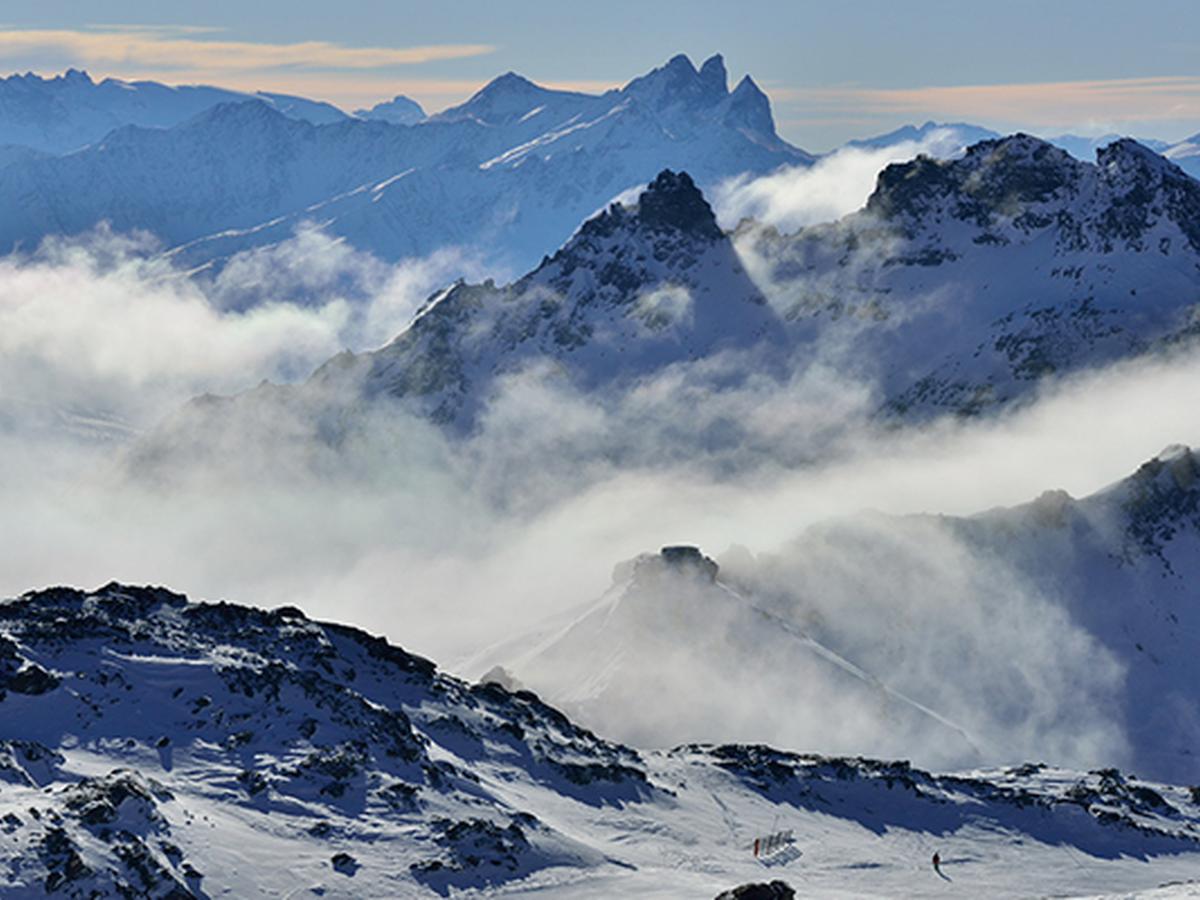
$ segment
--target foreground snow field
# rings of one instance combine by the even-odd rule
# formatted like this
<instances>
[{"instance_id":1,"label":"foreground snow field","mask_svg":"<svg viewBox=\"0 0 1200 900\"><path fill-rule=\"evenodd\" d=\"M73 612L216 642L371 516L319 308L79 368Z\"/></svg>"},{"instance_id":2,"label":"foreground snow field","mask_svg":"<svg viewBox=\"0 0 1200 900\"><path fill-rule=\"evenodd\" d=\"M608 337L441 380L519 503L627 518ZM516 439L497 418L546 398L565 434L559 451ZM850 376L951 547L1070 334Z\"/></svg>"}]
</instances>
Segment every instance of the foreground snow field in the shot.
<instances>
[{"instance_id":1,"label":"foreground snow field","mask_svg":"<svg viewBox=\"0 0 1200 900\"><path fill-rule=\"evenodd\" d=\"M1194 788L1151 783L1114 770L1072 772L1039 765L934 776L903 763L798 755L751 745L694 745L643 753L594 736L527 692L512 693L493 683L472 685L438 672L433 664L353 628L310 621L295 609L264 611L227 604L195 604L166 590L111 584L91 594L61 587L0 603L0 870L7 884L2 896L299 897L385 897L430 895L707 897L740 883L781 877L808 896L1064 896L1147 890L1196 877L1200 867L1200 797ZM797 839L781 865L765 866L751 855L754 838L787 828ZM935 850L941 854L945 880L928 863Z\"/></svg>"}]
</instances>

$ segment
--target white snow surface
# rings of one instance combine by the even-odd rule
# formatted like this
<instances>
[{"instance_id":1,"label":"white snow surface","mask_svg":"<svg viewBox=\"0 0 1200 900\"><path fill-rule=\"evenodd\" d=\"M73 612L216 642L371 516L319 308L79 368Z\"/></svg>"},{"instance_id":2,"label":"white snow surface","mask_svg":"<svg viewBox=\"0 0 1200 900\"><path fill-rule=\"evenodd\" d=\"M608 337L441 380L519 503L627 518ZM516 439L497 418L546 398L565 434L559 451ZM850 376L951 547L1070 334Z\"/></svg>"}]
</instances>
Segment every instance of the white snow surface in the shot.
<instances>
[{"instance_id":1,"label":"white snow surface","mask_svg":"<svg viewBox=\"0 0 1200 900\"><path fill-rule=\"evenodd\" d=\"M468 684L437 672L431 664L352 628L309 621L297 611L194 604L164 589L109 585L91 594L57 587L0 604L0 865L6 897L231 896L415 897L420 896L707 897L740 883L782 878L807 897L1129 895L1186 896L1199 859L1200 800L1192 789L1154 783L1112 770L1074 772L1041 765L934 776L903 763L785 753L760 746L702 744L648 753L613 744L581 729L531 694ZM794 831L796 851L761 863L752 856L753 837L779 830ZM934 851L941 855L944 879L928 863Z\"/></svg>"}]
</instances>

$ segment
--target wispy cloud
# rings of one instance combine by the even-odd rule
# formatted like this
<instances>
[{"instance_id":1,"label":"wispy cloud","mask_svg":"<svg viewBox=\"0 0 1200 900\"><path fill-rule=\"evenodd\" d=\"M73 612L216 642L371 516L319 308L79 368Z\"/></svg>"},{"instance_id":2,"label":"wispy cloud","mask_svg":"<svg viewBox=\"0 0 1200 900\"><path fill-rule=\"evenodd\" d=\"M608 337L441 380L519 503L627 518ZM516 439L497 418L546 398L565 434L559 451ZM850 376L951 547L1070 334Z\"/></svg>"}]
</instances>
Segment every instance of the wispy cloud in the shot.
<instances>
[{"instance_id":1,"label":"wispy cloud","mask_svg":"<svg viewBox=\"0 0 1200 900\"><path fill-rule=\"evenodd\" d=\"M372 104L400 93L412 97L432 111L463 101L486 84L486 78L423 77L401 76L397 70L426 63L460 60L492 54L496 48L487 44L444 44L408 47L356 47L323 41L272 43L227 40L216 37L227 29L200 25L126 24L90 24L81 29L0 29L0 61L48 74L69 66L86 67L95 76L128 80L147 79L172 84L209 84L250 92L261 90L304 95L331 101L347 109ZM554 80L541 83L550 88L599 94L622 84L616 80Z\"/></svg>"},{"instance_id":2,"label":"wispy cloud","mask_svg":"<svg viewBox=\"0 0 1200 900\"><path fill-rule=\"evenodd\" d=\"M17 56L56 53L86 65L123 66L135 71L147 67L171 69L204 69L217 75L224 70L265 70L289 68L345 70L368 70L474 57L489 54L495 49L487 44L449 44L408 47L353 47L326 41L309 41L294 43L275 43L204 39L183 35L196 32L174 26L166 29L143 26L108 26L102 29L77 30L57 29L6 30L0 33L0 56Z\"/></svg>"},{"instance_id":3,"label":"wispy cloud","mask_svg":"<svg viewBox=\"0 0 1200 900\"><path fill-rule=\"evenodd\" d=\"M803 120L842 119L843 113L891 115L909 117L962 118L1017 124L1032 127L1116 126L1122 124L1200 119L1200 76L1166 76L1121 79L897 88L846 86L810 88L771 88L771 97L789 109L788 117Z\"/></svg>"},{"instance_id":4,"label":"wispy cloud","mask_svg":"<svg viewBox=\"0 0 1200 900\"><path fill-rule=\"evenodd\" d=\"M879 174L889 164L909 160L921 153L946 158L963 150L961 140L953 129L936 129L920 141L902 141L883 148L844 147L808 166L783 167L763 176L741 175L718 184L712 196L719 220L725 227L734 228L745 217L789 232L806 225L832 221L861 208L874 188Z\"/></svg>"}]
</instances>

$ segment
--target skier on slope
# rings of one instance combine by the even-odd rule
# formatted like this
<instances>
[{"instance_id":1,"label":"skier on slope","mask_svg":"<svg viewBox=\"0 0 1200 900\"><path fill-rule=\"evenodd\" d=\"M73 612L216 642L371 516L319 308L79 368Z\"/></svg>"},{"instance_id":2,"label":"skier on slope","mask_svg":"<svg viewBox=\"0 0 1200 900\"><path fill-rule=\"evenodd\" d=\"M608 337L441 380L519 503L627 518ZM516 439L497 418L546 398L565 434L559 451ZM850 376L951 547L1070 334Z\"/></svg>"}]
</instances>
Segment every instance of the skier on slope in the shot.
<instances>
[{"instance_id":1,"label":"skier on slope","mask_svg":"<svg viewBox=\"0 0 1200 900\"><path fill-rule=\"evenodd\" d=\"M940 853L935 851L932 857L932 864L934 869L937 874L942 875L940 867L941 860Z\"/></svg>"}]
</instances>

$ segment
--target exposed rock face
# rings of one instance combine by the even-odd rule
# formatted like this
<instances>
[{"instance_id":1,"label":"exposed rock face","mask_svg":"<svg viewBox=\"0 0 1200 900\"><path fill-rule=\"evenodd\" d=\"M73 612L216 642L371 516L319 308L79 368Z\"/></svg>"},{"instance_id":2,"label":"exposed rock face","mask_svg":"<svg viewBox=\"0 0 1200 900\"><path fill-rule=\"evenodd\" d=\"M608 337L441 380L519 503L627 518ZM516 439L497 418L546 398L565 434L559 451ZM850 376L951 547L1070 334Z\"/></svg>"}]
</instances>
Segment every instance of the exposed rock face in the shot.
<instances>
[{"instance_id":1,"label":"exposed rock face","mask_svg":"<svg viewBox=\"0 0 1200 900\"><path fill-rule=\"evenodd\" d=\"M900 228L909 237L936 234L949 218L969 223L981 230L976 239L984 242L1011 243L1018 235L1046 231L1055 234L1060 251L1092 250L1108 255L1122 248L1139 252L1153 248L1147 238L1160 222L1169 222L1181 231L1193 250L1200 253L1200 184L1166 159L1132 140L1121 139L1098 151L1096 165L1077 160L1061 149L1030 135L1021 134L973 144L961 159L937 160L923 156L909 162L890 165L881 173L865 211Z\"/></svg>"},{"instance_id":2,"label":"exposed rock face","mask_svg":"<svg viewBox=\"0 0 1200 900\"><path fill-rule=\"evenodd\" d=\"M679 576L695 578L703 583L713 584L720 569L716 562L702 553L697 547L686 545L663 546L658 554L646 553L618 564L613 571L613 583L619 584L632 580L649 584L667 576Z\"/></svg>"},{"instance_id":3,"label":"exposed rock face","mask_svg":"<svg viewBox=\"0 0 1200 900\"><path fill-rule=\"evenodd\" d=\"M1130 560L1141 554L1157 557L1169 566L1163 550L1180 531L1200 532L1200 463L1195 452L1183 445L1173 445L1142 465L1124 485L1122 506L1126 516L1126 557Z\"/></svg>"},{"instance_id":4,"label":"exposed rock face","mask_svg":"<svg viewBox=\"0 0 1200 900\"><path fill-rule=\"evenodd\" d=\"M698 547L678 545L663 547L660 552L661 559L669 569L686 573L694 573L703 580L711 583L715 581L719 570L718 564L710 558L702 554Z\"/></svg>"},{"instance_id":5,"label":"exposed rock face","mask_svg":"<svg viewBox=\"0 0 1200 900\"><path fill-rule=\"evenodd\" d=\"M723 892L717 896L715 900L793 900L795 892L787 883L781 880L774 880L768 883L748 883Z\"/></svg>"},{"instance_id":6,"label":"exposed rock face","mask_svg":"<svg viewBox=\"0 0 1200 900\"><path fill-rule=\"evenodd\" d=\"M636 214L641 223L652 230L675 231L680 233L710 240L720 240L723 236L712 209L686 172L675 173L664 169L639 197Z\"/></svg>"}]
</instances>

